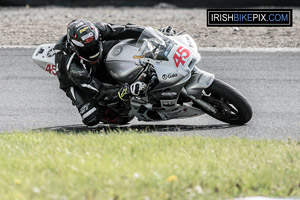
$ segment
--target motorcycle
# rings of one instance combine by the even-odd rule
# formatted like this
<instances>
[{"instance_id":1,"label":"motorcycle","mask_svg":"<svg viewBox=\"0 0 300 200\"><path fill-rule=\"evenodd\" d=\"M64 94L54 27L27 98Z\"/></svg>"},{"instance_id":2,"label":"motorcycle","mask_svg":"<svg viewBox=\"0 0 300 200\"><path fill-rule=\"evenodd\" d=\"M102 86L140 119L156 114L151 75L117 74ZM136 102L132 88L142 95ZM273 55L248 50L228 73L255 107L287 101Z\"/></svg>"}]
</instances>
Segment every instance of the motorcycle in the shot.
<instances>
[{"instance_id":1,"label":"motorcycle","mask_svg":"<svg viewBox=\"0 0 300 200\"><path fill-rule=\"evenodd\" d=\"M180 33L174 36L167 36L156 30L148 26L142 33L138 40L128 39L120 42L110 49L105 60L107 70L114 79L121 84L131 84L138 81L144 82L147 86L145 92L141 95L131 97L129 102L130 110L124 120L117 123L127 123L135 117L139 120L144 121L157 121L192 117L207 114L214 118L226 123L234 125L242 125L248 122L252 116L252 108L244 96L237 90L225 82L218 79L212 74L197 68L197 64L200 62L201 58L194 40L188 34ZM43 69L53 75L56 75L56 69L54 58L53 44L46 44L38 47L31 58Z\"/></svg>"}]
</instances>

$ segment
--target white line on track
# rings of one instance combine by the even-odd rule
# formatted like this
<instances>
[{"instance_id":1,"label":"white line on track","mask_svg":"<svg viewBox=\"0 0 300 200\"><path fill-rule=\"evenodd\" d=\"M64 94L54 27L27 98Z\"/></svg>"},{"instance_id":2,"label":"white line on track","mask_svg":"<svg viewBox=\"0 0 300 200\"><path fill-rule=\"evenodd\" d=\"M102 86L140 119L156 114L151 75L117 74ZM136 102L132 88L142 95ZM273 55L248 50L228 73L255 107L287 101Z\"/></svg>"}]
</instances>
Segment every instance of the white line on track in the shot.
<instances>
[{"instance_id":1,"label":"white line on track","mask_svg":"<svg viewBox=\"0 0 300 200\"><path fill-rule=\"evenodd\" d=\"M5 48L5 49L16 48L22 48L29 49L33 48L34 49L38 47L38 45L27 46L17 45L2 45L4 46L0 46L0 49Z\"/></svg>"},{"instance_id":2,"label":"white line on track","mask_svg":"<svg viewBox=\"0 0 300 200\"><path fill-rule=\"evenodd\" d=\"M203 52L207 51L208 52L222 52L226 51L231 52L269 52L300 52L300 48L240 48L222 47L202 47L198 48L198 51ZM15 45L2 45L4 46L0 46L0 49L4 48L6 49L13 48L17 48L32 49L39 47L36 45L29 46Z\"/></svg>"},{"instance_id":3,"label":"white line on track","mask_svg":"<svg viewBox=\"0 0 300 200\"><path fill-rule=\"evenodd\" d=\"M202 51L217 52L222 52L226 51L233 52L300 52L300 48L234 48L226 47L220 48L216 47L201 47L203 48L198 48L198 51Z\"/></svg>"}]
</instances>

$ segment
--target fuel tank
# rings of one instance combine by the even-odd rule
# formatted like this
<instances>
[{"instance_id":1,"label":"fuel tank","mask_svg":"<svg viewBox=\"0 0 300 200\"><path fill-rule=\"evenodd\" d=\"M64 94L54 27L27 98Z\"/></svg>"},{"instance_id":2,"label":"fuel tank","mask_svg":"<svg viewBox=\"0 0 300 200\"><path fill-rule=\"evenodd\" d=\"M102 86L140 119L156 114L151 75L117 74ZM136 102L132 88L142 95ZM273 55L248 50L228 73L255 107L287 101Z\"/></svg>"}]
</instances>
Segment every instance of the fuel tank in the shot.
<instances>
[{"instance_id":1,"label":"fuel tank","mask_svg":"<svg viewBox=\"0 0 300 200\"><path fill-rule=\"evenodd\" d=\"M107 69L111 76L116 80L121 83L133 83L138 76L142 71L143 67L135 64L137 60L132 57L139 54L138 49L135 45L136 44L136 40L128 39L129 40L124 40L119 43L112 48L109 52L105 61Z\"/></svg>"}]
</instances>

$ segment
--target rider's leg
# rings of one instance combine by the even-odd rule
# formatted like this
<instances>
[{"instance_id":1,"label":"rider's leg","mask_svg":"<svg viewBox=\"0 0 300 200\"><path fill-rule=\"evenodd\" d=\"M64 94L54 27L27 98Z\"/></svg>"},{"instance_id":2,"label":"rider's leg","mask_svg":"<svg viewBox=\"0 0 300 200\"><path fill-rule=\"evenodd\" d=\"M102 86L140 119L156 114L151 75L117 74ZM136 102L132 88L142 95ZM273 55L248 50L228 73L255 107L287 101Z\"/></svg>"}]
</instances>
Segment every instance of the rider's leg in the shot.
<instances>
[{"instance_id":1,"label":"rider's leg","mask_svg":"<svg viewBox=\"0 0 300 200\"><path fill-rule=\"evenodd\" d=\"M101 119L102 113L102 112L99 105L91 98L90 98L81 90L78 87L74 86L66 90L66 95L72 100L73 106L74 104L77 108L82 118L82 122L88 126L93 126L99 123Z\"/></svg>"}]
</instances>

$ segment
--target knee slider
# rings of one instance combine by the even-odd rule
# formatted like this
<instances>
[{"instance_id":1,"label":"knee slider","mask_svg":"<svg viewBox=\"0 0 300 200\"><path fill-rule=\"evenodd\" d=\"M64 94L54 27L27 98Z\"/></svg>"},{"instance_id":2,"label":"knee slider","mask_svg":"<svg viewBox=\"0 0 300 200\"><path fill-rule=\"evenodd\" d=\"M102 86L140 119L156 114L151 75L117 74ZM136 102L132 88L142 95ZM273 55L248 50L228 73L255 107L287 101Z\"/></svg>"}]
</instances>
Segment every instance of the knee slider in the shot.
<instances>
[{"instance_id":1,"label":"knee slider","mask_svg":"<svg viewBox=\"0 0 300 200\"><path fill-rule=\"evenodd\" d=\"M92 108L84 111L85 112L81 112L86 108L83 107L89 104L87 104L85 105L81 108L79 112L80 112L82 119L82 121L85 125L89 126L93 126L99 123L101 119L101 112L95 107Z\"/></svg>"},{"instance_id":2,"label":"knee slider","mask_svg":"<svg viewBox=\"0 0 300 200\"><path fill-rule=\"evenodd\" d=\"M88 126L92 126L97 125L100 121L100 114L99 116L96 112L95 114L92 114L82 120L83 123Z\"/></svg>"}]
</instances>

